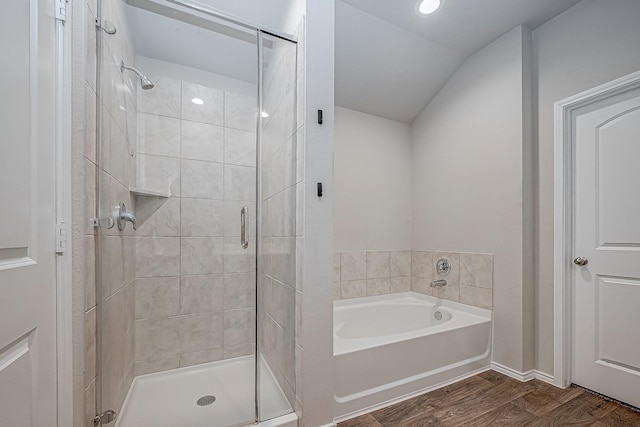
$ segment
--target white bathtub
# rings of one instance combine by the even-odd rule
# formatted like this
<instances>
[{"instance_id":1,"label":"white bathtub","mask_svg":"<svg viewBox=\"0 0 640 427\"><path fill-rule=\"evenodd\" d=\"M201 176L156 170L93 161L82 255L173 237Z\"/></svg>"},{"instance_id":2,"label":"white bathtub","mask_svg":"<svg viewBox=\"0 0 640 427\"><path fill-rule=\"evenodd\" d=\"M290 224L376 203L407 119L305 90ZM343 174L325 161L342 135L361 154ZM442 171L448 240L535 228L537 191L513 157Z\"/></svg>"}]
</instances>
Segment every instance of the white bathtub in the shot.
<instances>
[{"instance_id":1,"label":"white bathtub","mask_svg":"<svg viewBox=\"0 0 640 427\"><path fill-rule=\"evenodd\" d=\"M334 301L334 359L335 381L335 417L338 422L429 390L457 379L485 369L489 366L491 345L491 311L411 292L338 301Z\"/></svg>"}]
</instances>

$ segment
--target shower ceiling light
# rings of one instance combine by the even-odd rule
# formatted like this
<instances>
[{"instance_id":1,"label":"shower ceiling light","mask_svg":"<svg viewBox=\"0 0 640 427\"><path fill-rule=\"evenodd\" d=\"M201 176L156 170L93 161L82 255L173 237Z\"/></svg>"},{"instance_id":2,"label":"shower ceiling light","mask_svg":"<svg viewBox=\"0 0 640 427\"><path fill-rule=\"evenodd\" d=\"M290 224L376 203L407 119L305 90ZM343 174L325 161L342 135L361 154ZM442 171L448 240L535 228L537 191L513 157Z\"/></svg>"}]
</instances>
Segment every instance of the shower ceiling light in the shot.
<instances>
[{"instance_id":1,"label":"shower ceiling light","mask_svg":"<svg viewBox=\"0 0 640 427\"><path fill-rule=\"evenodd\" d=\"M261 116L262 118L266 118L270 116L269 115L267 112L263 111L262 113L261 111Z\"/></svg>"},{"instance_id":2,"label":"shower ceiling light","mask_svg":"<svg viewBox=\"0 0 640 427\"><path fill-rule=\"evenodd\" d=\"M193 101L191 102L197 105L203 105L204 103L204 101L202 99L198 98L194 98L190 101Z\"/></svg>"},{"instance_id":3,"label":"shower ceiling light","mask_svg":"<svg viewBox=\"0 0 640 427\"><path fill-rule=\"evenodd\" d=\"M440 8L441 4L441 0L421 0L418 5L418 6L417 10L419 14L426 15L430 14L436 11Z\"/></svg>"}]
</instances>

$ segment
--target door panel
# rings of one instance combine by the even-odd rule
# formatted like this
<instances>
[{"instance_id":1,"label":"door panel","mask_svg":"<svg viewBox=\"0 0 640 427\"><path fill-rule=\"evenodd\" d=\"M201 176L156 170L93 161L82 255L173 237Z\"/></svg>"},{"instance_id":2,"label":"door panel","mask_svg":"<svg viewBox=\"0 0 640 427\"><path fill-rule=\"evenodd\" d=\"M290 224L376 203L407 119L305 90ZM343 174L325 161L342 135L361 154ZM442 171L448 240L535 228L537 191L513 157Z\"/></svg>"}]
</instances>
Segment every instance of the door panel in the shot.
<instances>
[{"instance_id":1,"label":"door panel","mask_svg":"<svg viewBox=\"0 0 640 427\"><path fill-rule=\"evenodd\" d=\"M3 12L12 19L5 19L0 29L0 49L4 60L0 69L0 162L0 196L3 202L3 219L0 226L0 424L14 427L56 425L56 347L55 336L56 318L55 245L54 232L55 210L55 74L51 72L56 65L54 2L50 0L32 0L28 1L5 2Z\"/></svg>"},{"instance_id":2,"label":"door panel","mask_svg":"<svg viewBox=\"0 0 640 427\"><path fill-rule=\"evenodd\" d=\"M640 92L629 92L589 107L576 118L575 242L575 257L581 256L589 259L586 266L574 265L573 304L573 382L635 406L640 406L640 336L640 221L640 169L637 164L640 157Z\"/></svg>"}]
</instances>

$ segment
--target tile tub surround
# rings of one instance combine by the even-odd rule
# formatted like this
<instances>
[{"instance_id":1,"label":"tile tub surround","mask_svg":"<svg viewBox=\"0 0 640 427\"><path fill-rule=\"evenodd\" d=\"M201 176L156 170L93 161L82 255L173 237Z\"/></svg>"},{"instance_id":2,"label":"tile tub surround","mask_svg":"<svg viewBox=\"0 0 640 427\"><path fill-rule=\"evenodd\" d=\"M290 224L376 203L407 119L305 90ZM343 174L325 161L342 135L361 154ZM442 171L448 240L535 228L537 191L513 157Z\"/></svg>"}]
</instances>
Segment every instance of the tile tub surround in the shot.
<instances>
[{"instance_id":1,"label":"tile tub surround","mask_svg":"<svg viewBox=\"0 0 640 427\"><path fill-rule=\"evenodd\" d=\"M342 252L334 254L334 300L387 294L392 293L406 292L411 290L411 251L406 249L401 251L364 251Z\"/></svg>"},{"instance_id":2,"label":"tile tub surround","mask_svg":"<svg viewBox=\"0 0 640 427\"><path fill-rule=\"evenodd\" d=\"M412 290L421 293L486 309L492 309L493 285L493 255L489 254L443 252L435 251L412 251ZM451 264L451 272L446 276L438 276L436 269L436 262L442 258L447 258ZM441 279L447 280L447 286L436 288L431 288L430 281Z\"/></svg>"},{"instance_id":3,"label":"tile tub surround","mask_svg":"<svg viewBox=\"0 0 640 427\"><path fill-rule=\"evenodd\" d=\"M412 291L474 306L488 309L492 309L493 267L493 255L489 254L399 250L397 251L362 251L340 252L334 254L334 276L333 287L335 300L402 292ZM436 263L441 258L449 259L453 269L445 278L449 284L442 288L430 288L430 282L441 278L436 273Z\"/></svg>"},{"instance_id":4,"label":"tile tub surround","mask_svg":"<svg viewBox=\"0 0 640 427\"><path fill-rule=\"evenodd\" d=\"M255 241L252 237L249 250L240 247L240 211L243 206L249 207L249 230L255 235L255 133L256 103L253 97L161 76L150 76L157 86L153 90L138 92L138 166L137 187L171 194L170 198L146 197L136 198L136 212L140 223L136 238L137 265L135 295L135 376L253 354L255 350ZM201 106L190 102L195 96L205 101Z\"/></svg>"}]
</instances>

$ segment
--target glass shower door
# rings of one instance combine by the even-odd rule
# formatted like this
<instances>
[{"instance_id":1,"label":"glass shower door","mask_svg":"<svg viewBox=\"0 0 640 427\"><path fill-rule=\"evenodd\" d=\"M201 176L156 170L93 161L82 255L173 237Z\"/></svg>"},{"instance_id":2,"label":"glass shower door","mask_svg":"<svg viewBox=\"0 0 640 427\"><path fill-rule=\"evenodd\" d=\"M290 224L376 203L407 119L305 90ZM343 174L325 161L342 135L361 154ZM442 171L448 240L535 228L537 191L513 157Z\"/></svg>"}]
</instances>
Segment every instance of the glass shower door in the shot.
<instances>
[{"instance_id":1,"label":"glass shower door","mask_svg":"<svg viewBox=\"0 0 640 427\"><path fill-rule=\"evenodd\" d=\"M258 227L260 242L258 273L258 314L257 385L258 420L262 421L292 412L296 405L295 355L296 343L295 322L296 278L296 224L297 142L297 87L296 78L297 44L270 34L259 32L260 115L259 130L259 190L258 194L260 222Z\"/></svg>"},{"instance_id":2,"label":"glass shower door","mask_svg":"<svg viewBox=\"0 0 640 427\"><path fill-rule=\"evenodd\" d=\"M98 249L99 277L99 381L98 408L117 412L117 427L240 426L255 423L256 274L257 100L257 34L225 24L185 8L159 8L152 2L137 1L134 6L121 0L102 0L102 21L111 24L97 33L101 40L100 95L100 217L116 220L100 228Z\"/></svg>"}]
</instances>

